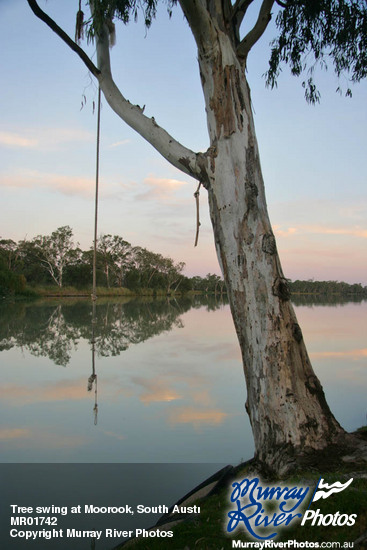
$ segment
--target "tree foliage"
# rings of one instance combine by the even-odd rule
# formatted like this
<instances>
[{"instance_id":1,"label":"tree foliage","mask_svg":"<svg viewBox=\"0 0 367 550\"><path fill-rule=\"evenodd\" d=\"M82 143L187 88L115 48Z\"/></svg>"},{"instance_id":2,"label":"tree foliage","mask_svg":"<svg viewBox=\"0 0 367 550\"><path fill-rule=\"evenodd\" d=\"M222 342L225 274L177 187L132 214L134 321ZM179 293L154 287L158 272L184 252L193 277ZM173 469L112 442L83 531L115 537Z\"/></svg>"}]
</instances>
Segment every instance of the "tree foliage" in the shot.
<instances>
[{"instance_id":1,"label":"tree foliage","mask_svg":"<svg viewBox=\"0 0 367 550\"><path fill-rule=\"evenodd\" d=\"M158 0L89 0L88 2L93 12L93 16L86 22L87 30L87 36L89 40L93 39L100 31L105 22L111 22L114 17L125 24L129 23L132 17L136 22L140 10L144 17L145 26L149 28L157 12ZM167 4L169 12L174 4L176 4L176 0L169 0Z\"/></svg>"},{"instance_id":2,"label":"tree foliage","mask_svg":"<svg viewBox=\"0 0 367 550\"><path fill-rule=\"evenodd\" d=\"M33 286L56 285L60 287L67 285L85 289L90 287L92 279L93 250L84 251L74 245L72 229L68 226L62 226L48 235L39 235L31 240L23 240L17 243L9 239L0 239L0 287L11 292L18 292L24 289L26 281ZM104 234L100 236L97 242L97 282L99 286L127 288L134 290L144 289L163 290L168 293L179 290L185 292L191 289L191 280L182 273L185 266L185 262L176 262L171 258L139 246L133 246L119 235Z\"/></svg>"},{"instance_id":3,"label":"tree foliage","mask_svg":"<svg viewBox=\"0 0 367 550\"><path fill-rule=\"evenodd\" d=\"M280 34L272 43L272 49L267 76L267 84L274 88L283 63L289 65L292 74L296 76L307 74L306 79L302 82L307 100L312 103L319 101L320 95L314 80L314 74L317 66L327 68L331 63L338 78L345 75L351 82L359 82L367 76L367 0L287 0L284 9L280 10L276 18L276 24ZM349 85L345 95L352 95Z\"/></svg>"},{"instance_id":4,"label":"tree foliage","mask_svg":"<svg viewBox=\"0 0 367 550\"><path fill-rule=\"evenodd\" d=\"M53 280L59 287L63 287L63 276L66 265L77 259L78 252L75 248L73 241L73 234L72 229L68 226L63 226L54 231L51 235L47 236L38 235L34 240L36 254L42 265L51 276Z\"/></svg>"},{"instance_id":5,"label":"tree foliage","mask_svg":"<svg viewBox=\"0 0 367 550\"><path fill-rule=\"evenodd\" d=\"M110 287L111 274L117 286L123 286L125 272L129 265L131 256L133 251L131 244L118 235L101 235L98 241L97 248L100 258L103 264L103 268L106 278L107 287Z\"/></svg>"},{"instance_id":6,"label":"tree foliage","mask_svg":"<svg viewBox=\"0 0 367 550\"><path fill-rule=\"evenodd\" d=\"M338 78L345 76L349 81L357 83L367 76L367 0L277 0L273 2L264 2L258 14L266 20L267 14L261 15L261 9L267 10L275 5L279 8L275 20L279 34L272 42L272 47L266 79L267 86L274 87L284 64L289 66L292 74L296 76L306 75L302 83L307 101L314 104L320 100L320 93L315 83L314 74L317 66L327 68L331 63ZM148 28L156 15L158 0L88 0L94 14L86 23L88 39L93 39L101 30L103 24L107 22L111 25L114 18L126 24L132 19L137 19L139 10L143 13L145 24ZM233 29L233 40L244 45L249 40L242 41L240 35L240 28L248 8L253 0L238 0L232 4L229 0L223 1L223 11L229 27ZM170 13L177 0L168 0L167 7ZM348 84L345 94L351 95L351 90ZM269 11L268 20L273 15ZM264 28L269 23L265 21ZM341 91L341 86L336 90Z\"/></svg>"},{"instance_id":7,"label":"tree foliage","mask_svg":"<svg viewBox=\"0 0 367 550\"><path fill-rule=\"evenodd\" d=\"M168 293L178 291L182 293L192 290L201 294L224 295L226 291L224 280L219 275L210 273L203 277L197 275L190 278L183 276L184 262L176 262L171 258L139 246L133 246L118 235L105 234L99 237L97 251L97 281L99 286L112 287L123 287L136 291L142 289L163 290ZM40 235L29 241L22 240L17 243L10 239L0 239L0 294L24 293L26 281L32 285L43 285L58 284L57 279L52 277L39 243L49 242L50 236ZM93 250L85 251L71 247L63 264L63 284L85 289L90 287L92 279ZM336 281L318 281L312 279L289 281L291 293L295 295L306 294L320 295L367 296L367 287L358 283L352 284ZM52 235L63 233L65 229L72 237L72 229L66 226L53 231Z\"/></svg>"},{"instance_id":8,"label":"tree foliage","mask_svg":"<svg viewBox=\"0 0 367 550\"><path fill-rule=\"evenodd\" d=\"M205 278L200 277L196 276L192 278L192 285L194 290L208 294L206 293L222 294L226 292L224 280L219 276L215 274L208 273Z\"/></svg>"},{"instance_id":9,"label":"tree foliage","mask_svg":"<svg viewBox=\"0 0 367 550\"><path fill-rule=\"evenodd\" d=\"M0 250L0 296L5 296L11 294L16 294L23 293L25 289L26 280L23 275L18 275L11 271L6 264L4 258L1 253L1 247Z\"/></svg>"}]
</instances>

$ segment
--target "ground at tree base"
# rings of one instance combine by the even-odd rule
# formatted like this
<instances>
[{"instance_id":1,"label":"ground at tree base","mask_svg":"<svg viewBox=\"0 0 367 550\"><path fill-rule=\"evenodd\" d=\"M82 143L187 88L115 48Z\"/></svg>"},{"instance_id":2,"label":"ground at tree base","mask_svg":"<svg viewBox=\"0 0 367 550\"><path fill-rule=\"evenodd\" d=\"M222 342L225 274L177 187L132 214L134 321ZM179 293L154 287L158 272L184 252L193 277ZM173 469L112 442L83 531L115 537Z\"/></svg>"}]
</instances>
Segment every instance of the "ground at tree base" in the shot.
<instances>
[{"instance_id":1,"label":"ground at tree base","mask_svg":"<svg viewBox=\"0 0 367 550\"><path fill-rule=\"evenodd\" d=\"M167 513L151 529L172 530L175 535L171 539L151 539L134 538L116 546L113 550L125 549L144 550L224 550L232 548L232 540L251 541L243 529L232 536L227 535L225 528L226 515L229 505L229 494L232 481L236 479L259 477L265 482L272 484L277 481L282 484L315 487L321 475L329 484L338 481L344 483L353 477L353 484L348 493L337 493L328 501L320 500L317 505L321 513L328 514L340 511L357 514L358 522L352 527L322 527L302 526L298 524L294 527L285 529L277 538L278 543L292 540L300 542L339 542L342 549L342 543L353 543L356 550L367 550L367 427L348 435L342 443L332 445L323 451L305 455L300 460L292 462L292 472L280 478L275 476L260 464L254 458L235 467L227 466L209 478L176 503L180 505L200 505L201 515L173 516Z\"/></svg>"},{"instance_id":2,"label":"ground at tree base","mask_svg":"<svg viewBox=\"0 0 367 550\"><path fill-rule=\"evenodd\" d=\"M273 468L254 459L253 464L254 471L260 473L265 480L280 479L304 470L322 472L331 472L338 471L342 465L352 464L356 467L367 468L367 430L362 429L352 433L341 432L341 434L322 450L306 449L302 454L298 453L293 449L281 448L276 452L272 458L272 464Z\"/></svg>"}]
</instances>

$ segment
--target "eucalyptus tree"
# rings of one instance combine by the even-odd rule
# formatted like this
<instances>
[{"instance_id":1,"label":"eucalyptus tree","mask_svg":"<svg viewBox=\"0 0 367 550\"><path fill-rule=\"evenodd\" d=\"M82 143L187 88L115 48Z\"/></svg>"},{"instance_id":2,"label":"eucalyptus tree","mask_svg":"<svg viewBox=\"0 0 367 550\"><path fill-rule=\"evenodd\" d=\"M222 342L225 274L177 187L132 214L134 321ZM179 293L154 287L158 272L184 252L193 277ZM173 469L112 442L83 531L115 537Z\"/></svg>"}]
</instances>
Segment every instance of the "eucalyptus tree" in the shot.
<instances>
[{"instance_id":1,"label":"eucalyptus tree","mask_svg":"<svg viewBox=\"0 0 367 550\"><path fill-rule=\"evenodd\" d=\"M0 253L0 297L5 296L9 294L14 294L21 293L25 291L26 284L26 280L23 275L19 275L10 270L8 266L6 261Z\"/></svg>"},{"instance_id":2,"label":"eucalyptus tree","mask_svg":"<svg viewBox=\"0 0 367 550\"><path fill-rule=\"evenodd\" d=\"M0 257L2 257L6 263L9 270L14 271L16 266L17 261L19 256L19 250L16 242L11 239L0 239Z\"/></svg>"},{"instance_id":3,"label":"eucalyptus tree","mask_svg":"<svg viewBox=\"0 0 367 550\"><path fill-rule=\"evenodd\" d=\"M79 56L98 81L108 103L120 118L138 132L173 165L199 182L207 191L217 255L227 287L228 296L242 354L247 387L247 409L253 430L257 460L266 467L278 472L287 471L296 463L337 443L345 443L347 436L329 410L322 387L311 366L301 331L291 304L288 284L281 267L274 236L268 215L246 71L248 55L268 27L273 11L277 10L278 37L274 41L267 82L274 86L282 62L289 63L292 73L297 75L319 63L330 62L339 76L344 72L355 82L367 76L366 36L367 0L261 0L178 0L196 43L200 76L204 96L210 145L206 153L196 152L180 143L157 124L156 119L145 117L143 109L127 100L113 79L110 60L110 36L114 34L114 19L127 23L142 7L147 27L154 17L158 0L90 0L91 16L87 23L89 37L96 42L97 64L41 10L35 0L27 0L34 13L53 29ZM312 77L303 81L309 101L318 101L318 93ZM259 8L253 26L249 6ZM175 1L169 0L168 5L171 10Z\"/></svg>"},{"instance_id":4,"label":"eucalyptus tree","mask_svg":"<svg viewBox=\"0 0 367 550\"><path fill-rule=\"evenodd\" d=\"M220 288L220 292L223 293L223 287L222 282L223 282L222 278L215 274L208 273L203 281L204 288L205 292L213 292L216 294L218 290L218 286Z\"/></svg>"},{"instance_id":5,"label":"eucalyptus tree","mask_svg":"<svg viewBox=\"0 0 367 550\"><path fill-rule=\"evenodd\" d=\"M135 268L138 270L140 279L140 285L147 288L161 286L167 282L168 286L168 292L170 287L169 282L169 272L174 264L173 260L162 255L151 251L143 247L136 247L134 256L135 264Z\"/></svg>"},{"instance_id":6,"label":"eucalyptus tree","mask_svg":"<svg viewBox=\"0 0 367 550\"><path fill-rule=\"evenodd\" d=\"M39 247L35 244L34 240L22 240L18 242L18 249L19 253L17 269L19 273L23 274L29 284L49 284L53 282L48 272L40 266L40 259L39 261L40 252Z\"/></svg>"},{"instance_id":7,"label":"eucalyptus tree","mask_svg":"<svg viewBox=\"0 0 367 550\"><path fill-rule=\"evenodd\" d=\"M162 258L160 271L164 278L166 282L167 288L167 293L169 294L174 286L174 291L176 291L182 281L182 272L185 267L185 262L179 262L175 263L173 259L168 257Z\"/></svg>"},{"instance_id":8,"label":"eucalyptus tree","mask_svg":"<svg viewBox=\"0 0 367 550\"><path fill-rule=\"evenodd\" d=\"M149 287L155 274L161 270L162 263L164 259L162 255L158 253L153 252L145 248L139 250L138 258L139 260L139 267L147 276L146 282L146 286Z\"/></svg>"},{"instance_id":9,"label":"eucalyptus tree","mask_svg":"<svg viewBox=\"0 0 367 550\"><path fill-rule=\"evenodd\" d=\"M109 234L101 235L98 240L97 245L97 252L100 262L103 266L103 271L105 275L106 279L106 284L109 289L110 287L110 272L113 264L112 251L112 241L113 237Z\"/></svg>"},{"instance_id":10,"label":"eucalyptus tree","mask_svg":"<svg viewBox=\"0 0 367 550\"><path fill-rule=\"evenodd\" d=\"M128 269L130 264L130 259L132 252L132 248L131 244L126 241L118 236L113 236L113 271L115 278L116 284L122 288L124 280L125 273Z\"/></svg>"},{"instance_id":11,"label":"eucalyptus tree","mask_svg":"<svg viewBox=\"0 0 367 550\"><path fill-rule=\"evenodd\" d=\"M47 236L39 235L32 240L34 247L34 251L40 263L49 274L54 282L61 288L63 285L63 277L66 265L76 261L80 251L76 250L73 240L73 230L68 226L64 226L57 229Z\"/></svg>"},{"instance_id":12,"label":"eucalyptus tree","mask_svg":"<svg viewBox=\"0 0 367 550\"><path fill-rule=\"evenodd\" d=\"M111 278L111 274L114 278L114 282L119 286L122 286L125 272L130 266L130 260L132 253L132 248L131 244L118 235L105 234L100 236L97 246L97 250L100 260L103 264L103 270L105 274L107 287L110 288Z\"/></svg>"}]
</instances>

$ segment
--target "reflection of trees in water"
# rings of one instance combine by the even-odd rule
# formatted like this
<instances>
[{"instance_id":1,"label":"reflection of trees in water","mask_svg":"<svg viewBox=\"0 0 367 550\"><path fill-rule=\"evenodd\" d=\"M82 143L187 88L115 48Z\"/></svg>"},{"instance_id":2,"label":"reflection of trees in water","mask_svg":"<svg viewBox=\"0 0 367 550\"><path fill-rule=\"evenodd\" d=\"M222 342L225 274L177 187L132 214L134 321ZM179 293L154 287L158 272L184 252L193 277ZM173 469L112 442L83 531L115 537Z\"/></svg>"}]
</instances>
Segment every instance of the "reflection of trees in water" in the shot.
<instances>
[{"instance_id":1,"label":"reflection of trees in water","mask_svg":"<svg viewBox=\"0 0 367 550\"><path fill-rule=\"evenodd\" d=\"M77 348L79 341L83 339L92 342L92 327L93 309L90 300L69 300L65 299L61 302L49 301L26 303L5 304L0 306L0 352L15 347L27 350L33 355L39 357L49 357L55 364L65 366L69 363L73 349ZM150 298L129 300L129 299L112 300L103 298L97 301L95 311L94 336L94 350L100 356L116 356L133 344L141 343L154 336L183 326L180 316L191 308L199 309L203 307L209 312L223 307L227 302L226 296L214 295L195 295L177 298L156 299ZM355 298L351 299L340 296L331 297L306 295L293 295L292 300L295 305L314 305L331 306L342 305L351 301L359 303L363 300Z\"/></svg>"},{"instance_id":2,"label":"reflection of trees in water","mask_svg":"<svg viewBox=\"0 0 367 550\"><path fill-rule=\"evenodd\" d=\"M72 349L76 347L79 335L74 329L68 325L64 318L61 305L48 305L41 307L23 304L8 305L0 309L0 350L9 349L13 347L19 347L28 351L33 355L38 357L43 356L48 357L58 365L66 365L69 361Z\"/></svg>"},{"instance_id":3,"label":"reflection of trees in water","mask_svg":"<svg viewBox=\"0 0 367 550\"><path fill-rule=\"evenodd\" d=\"M71 302L20 304L8 305L0 310L0 351L16 347L24 348L33 355L49 357L55 364L64 366L69 363L72 351L81 339L89 341L93 339L95 352L100 356L116 356L133 344L142 342L154 336L183 326L180 316L193 306L190 299L181 299L116 301L106 300L97 301L92 332L93 307L89 301L82 300Z\"/></svg>"},{"instance_id":4,"label":"reflection of trees in water","mask_svg":"<svg viewBox=\"0 0 367 550\"><path fill-rule=\"evenodd\" d=\"M135 302L121 303L112 302L96 307L95 338L95 348L98 355L103 356L116 356L128 348L130 344L138 344L158 334L169 331L176 327L179 328L183 326L179 316L190 308L178 309L173 306L170 301Z\"/></svg>"},{"instance_id":5,"label":"reflection of trees in water","mask_svg":"<svg viewBox=\"0 0 367 550\"><path fill-rule=\"evenodd\" d=\"M228 299L226 294L200 294L193 297L192 303L192 307L198 309L202 307L205 307L207 311L214 311L228 304Z\"/></svg>"},{"instance_id":6,"label":"reflection of trees in water","mask_svg":"<svg viewBox=\"0 0 367 550\"><path fill-rule=\"evenodd\" d=\"M76 348L79 337L78 331L76 331L66 323L62 311L62 306L58 304L52 312L48 320L40 329L39 336L34 340L29 340L24 343L30 353L36 356L40 356L49 357L56 365L66 365L69 361L72 350Z\"/></svg>"}]
</instances>

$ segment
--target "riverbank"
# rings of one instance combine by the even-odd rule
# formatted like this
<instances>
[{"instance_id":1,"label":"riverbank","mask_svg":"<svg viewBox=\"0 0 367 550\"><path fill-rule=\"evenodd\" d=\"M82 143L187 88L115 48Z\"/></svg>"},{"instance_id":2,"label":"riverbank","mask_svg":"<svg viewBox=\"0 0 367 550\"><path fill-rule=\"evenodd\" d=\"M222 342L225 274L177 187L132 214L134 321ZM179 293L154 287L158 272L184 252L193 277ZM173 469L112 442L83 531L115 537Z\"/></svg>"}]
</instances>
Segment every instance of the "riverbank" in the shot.
<instances>
[{"instance_id":1,"label":"riverbank","mask_svg":"<svg viewBox=\"0 0 367 550\"><path fill-rule=\"evenodd\" d=\"M162 297L171 296L181 296L210 295L220 297L227 296L225 291L221 292L198 290L191 289L184 292L179 290L166 292L168 291L164 289L141 288L131 289L124 287L115 287L111 288L103 287L97 287L96 292L96 297L138 297L149 296L153 297L158 296ZM28 286L21 293L11 294L3 297L21 299L47 297L53 297L57 298L70 297L90 298L92 295L92 288L78 288L71 286L59 287L55 286ZM291 284L291 297L302 302L303 299L330 300L340 299L354 301L361 301L367 299L367 295L364 291L359 293L336 291L332 292L318 291L298 291L293 289Z\"/></svg>"},{"instance_id":2,"label":"riverbank","mask_svg":"<svg viewBox=\"0 0 367 550\"><path fill-rule=\"evenodd\" d=\"M280 480L262 481L262 486L273 485L284 487L310 488L302 510L304 516L306 509L314 511L315 515L302 525L297 519L294 526L278 528L273 525L272 531L279 533L268 542L284 543L284 548L305 548L301 543L309 542L308 548L320 548L322 543L329 544L328 548L342 548L367 549L367 477L365 461L342 461L337 469L311 470L304 471L295 476ZM248 536L248 532L243 523L231 534L227 533L228 519L227 511L236 509L230 501L233 480L255 479L258 475L251 460L236 467L228 466L216 475L204 482L177 503L180 507L189 505L192 510L201 510L198 514L177 515L171 514L162 517L152 529L156 531L168 530L172 532L171 538L155 537L148 537L146 529L144 538L134 538L116 546L113 550L127 549L172 550L224 550L235 547L246 548L245 543L249 542L258 549L265 539L255 539ZM350 488L344 492L334 493L330 499L320 499L317 503L312 505L309 496L313 495L321 476L329 485L338 482L344 484L353 478ZM272 518L277 504L273 501L268 508L269 517ZM354 514L355 521L344 522L346 516ZM313 521L317 513L317 518L326 518L319 526L319 520ZM338 519L344 516L343 520L338 523Z\"/></svg>"},{"instance_id":3,"label":"riverbank","mask_svg":"<svg viewBox=\"0 0 367 550\"><path fill-rule=\"evenodd\" d=\"M69 286L60 288L55 286L49 287L27 287L25 292L10 296L23 299L26 298L67 298L72 297L91 298L93 289L89 288L80 289ZM127 288L121 287L115 288L97 287L96 292L96 297L142 297L146 296L153 297L178 296L187 295L191 296L204 294L202 292L190 290L190 291L183 293L179 291L173 292L175 291L168 292L162 289L158 289L144 288L132 290Z\"/></svg>"}]
</instances>

